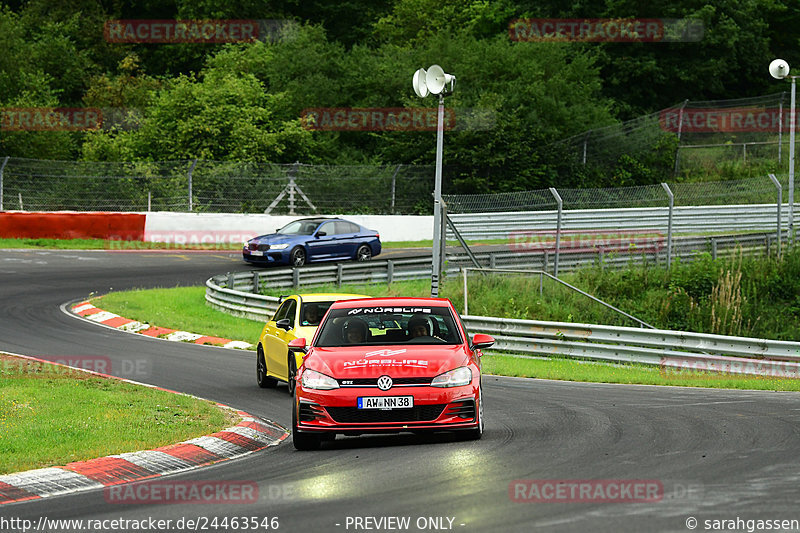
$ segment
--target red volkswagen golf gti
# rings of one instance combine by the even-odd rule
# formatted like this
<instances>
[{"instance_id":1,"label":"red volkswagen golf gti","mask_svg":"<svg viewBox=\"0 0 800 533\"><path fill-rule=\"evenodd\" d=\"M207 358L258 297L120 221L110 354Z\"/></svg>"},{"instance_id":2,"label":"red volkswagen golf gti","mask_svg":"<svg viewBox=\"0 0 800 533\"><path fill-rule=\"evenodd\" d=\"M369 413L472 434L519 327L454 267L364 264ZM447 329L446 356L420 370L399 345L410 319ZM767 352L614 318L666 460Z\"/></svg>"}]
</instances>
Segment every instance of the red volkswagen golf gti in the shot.
<instances>
[{"instance_id":1,"label":"red volkswagen golf gti","mask_svg":"<svg viewBox=\"0 0 800 533\"><path fill-rule=\"evenodd\" d=\"M293 443L298 450L317 449L323 440L333 440L336 434L354 435L374 433L462 430L467 438L479 439L483 431L483 397L481 389L481 349L493 345L494 338L478 333L471 340L450 300L427 298L372 298L336 302L329 309L308 347L306 339L298 338L289 343L289 348L306 352L303 363L297 374L293 419Z\"/></svg>"}]
</instances>

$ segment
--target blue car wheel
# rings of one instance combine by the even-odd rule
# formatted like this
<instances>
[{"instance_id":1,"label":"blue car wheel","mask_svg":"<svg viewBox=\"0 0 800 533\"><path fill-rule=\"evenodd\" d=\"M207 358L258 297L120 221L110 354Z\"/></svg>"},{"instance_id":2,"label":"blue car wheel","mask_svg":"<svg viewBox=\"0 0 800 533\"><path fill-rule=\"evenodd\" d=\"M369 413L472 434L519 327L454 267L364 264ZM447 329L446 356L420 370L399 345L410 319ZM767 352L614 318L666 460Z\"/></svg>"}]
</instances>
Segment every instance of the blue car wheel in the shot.
<instances>
[{"instance_id":1,"label":"blue car wheel","mask_svg":"<svg viewBox=\"0 0 800 533\"><path fill-rule=\"evenodd\" d=\"M296 267L303 266L306 261L306 255L305 250L301 247L297 247L292 250L290 257L290 261L291 265Z\"/></svg>"}]
</instances>

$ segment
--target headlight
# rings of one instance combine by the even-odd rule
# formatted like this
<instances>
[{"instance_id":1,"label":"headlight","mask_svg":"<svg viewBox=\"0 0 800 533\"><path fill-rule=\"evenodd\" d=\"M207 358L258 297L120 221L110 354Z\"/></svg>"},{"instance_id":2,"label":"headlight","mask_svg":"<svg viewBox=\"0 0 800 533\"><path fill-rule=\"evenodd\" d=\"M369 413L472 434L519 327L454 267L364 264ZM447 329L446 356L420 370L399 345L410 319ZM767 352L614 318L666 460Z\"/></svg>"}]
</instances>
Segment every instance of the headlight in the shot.
<instances>
[{"instance_id":1,"label":"headlight","mask_svg":"<svg viewBox=\"0 0 800 533\"><path fill-rule=\"evenodd\" d=\"M308 389L327 390L335 389L339 388L338 382L334 379L317 371L306 369L302 375L302 383L303 387Z\"/></svg>"},{"instance_id":2,"label":"headlight","mask_svg":"<svg viewBox=\"0 0 800 533\"><path fill-rule=\"evenodd\" d=\"M289 245L288 243L283 243L285 244L280 244L270 245L270 249L273 250L282 250L286 249Z\"/></svg>"},{"instance_id":3,"label":"headlight","mask_svg":"<svg viewBox=\"0 0 800 533\"><path fill-rule=\"evenodd\" d=\"M472 380L472 370L468 367L459 367L459 368L446 372L435 377L431 382L431 386L442 387L451 387L462 386L470 384Z\"/></svg>"}]
</instances>

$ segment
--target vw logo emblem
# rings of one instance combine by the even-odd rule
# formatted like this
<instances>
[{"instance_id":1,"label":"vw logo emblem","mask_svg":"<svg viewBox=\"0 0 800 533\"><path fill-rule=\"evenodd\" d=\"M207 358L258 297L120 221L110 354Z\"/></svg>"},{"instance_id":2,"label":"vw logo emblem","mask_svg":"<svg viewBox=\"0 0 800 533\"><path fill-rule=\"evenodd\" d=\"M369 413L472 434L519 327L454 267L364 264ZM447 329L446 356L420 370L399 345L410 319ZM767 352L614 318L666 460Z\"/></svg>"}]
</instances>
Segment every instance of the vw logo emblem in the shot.
<instances>
[{"instance_id":1,"label":"vw logo emblem","mask_svg":"<svg viewBox=\"0 0 800 533\"><path fill-rule=\"evenodd\" d=\"M378 388L383 391L389 390L392 386L393 382L390 376L385 375L378 378L377 383Z\"/></svg>"}]
</instances>

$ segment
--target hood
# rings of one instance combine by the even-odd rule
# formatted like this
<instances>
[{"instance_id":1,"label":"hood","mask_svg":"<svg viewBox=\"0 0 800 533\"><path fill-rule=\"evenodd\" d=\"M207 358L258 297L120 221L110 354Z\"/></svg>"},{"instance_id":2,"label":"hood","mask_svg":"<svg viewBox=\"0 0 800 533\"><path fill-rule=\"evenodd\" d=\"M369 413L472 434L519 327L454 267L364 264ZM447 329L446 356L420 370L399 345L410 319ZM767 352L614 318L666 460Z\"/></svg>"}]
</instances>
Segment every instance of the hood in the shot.
<instances>
[{"instance_id":1,"label":"hood","mask_svg":"<svg viewBox=\"0 0 800 533\"><path fill-rule=\"evenodd\" d=\"M261 244L278 244L290 242L294 240L299 236L295 235L287 235L276 233L272 233L258 236L253 238L249 242L255 241Z\"/></svg>"},{"instance_id":2,"label":"hood","mask_svg":"<svg viewBox=\"0 0 800 533\"><path fill-rule=\"evenodd\" d=\"M463 345L421 345L417 346L368 346L325 348L314 347L304 363L306 367L338 379L379 377L384 374L393 377L431 377L467 364L468 358Z\"/></svg>"}]
</instances>

